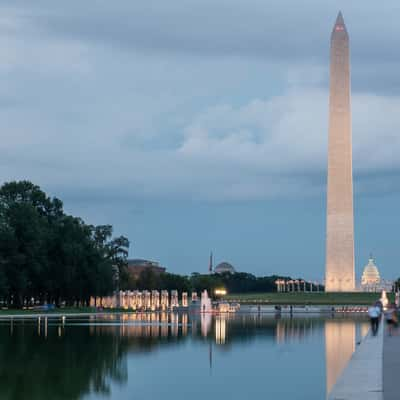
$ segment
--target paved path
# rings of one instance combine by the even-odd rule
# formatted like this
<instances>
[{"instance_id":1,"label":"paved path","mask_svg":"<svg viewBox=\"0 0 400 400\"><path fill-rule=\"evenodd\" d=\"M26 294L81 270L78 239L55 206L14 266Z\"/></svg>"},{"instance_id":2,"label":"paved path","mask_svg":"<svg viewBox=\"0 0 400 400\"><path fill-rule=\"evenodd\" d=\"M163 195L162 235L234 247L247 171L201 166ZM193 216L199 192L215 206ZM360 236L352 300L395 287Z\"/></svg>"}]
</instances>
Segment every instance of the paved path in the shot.
<instances>
[{"instance_id":1,"label":"paved path","mask_svg":"<svg viewBox=\"0 0 400 400\"><path fill-rule=\"evenodd\" d=\"M368 333L356 350L342 374L338 380L328 398L330 400L387 400L392 398L383 398L382 371L382 352L384 333L382 323L376 337ZM399 400L399 396L395 398Z\"/></svg>"},{"instance_id":2,"label":"paved path","mask_svg":"<svg viewBox=\"0 0 400 400\"><path fill-rule=\"evenodd\" d=\"M400 400L400 328L395 332L390 337L386 331L385 331L383 351L383 380L384 400Z\"/></svg>"}]
</instances>

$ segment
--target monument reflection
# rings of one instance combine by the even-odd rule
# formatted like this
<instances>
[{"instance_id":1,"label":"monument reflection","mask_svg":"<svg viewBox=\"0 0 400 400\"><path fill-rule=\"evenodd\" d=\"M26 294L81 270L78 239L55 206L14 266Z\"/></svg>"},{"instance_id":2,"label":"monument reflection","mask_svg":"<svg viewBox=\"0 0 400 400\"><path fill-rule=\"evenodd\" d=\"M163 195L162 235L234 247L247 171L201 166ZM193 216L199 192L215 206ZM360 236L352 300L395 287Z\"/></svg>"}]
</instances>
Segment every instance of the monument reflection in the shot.
<instances>
[{"instance_id":1,"label":"monument reflection","mask_svg":"<svg viewBox=\"0 0 400 400\"><path fill-rule=\"evenodd\" d=\"M325 341L326 363L326 383L327 395L332 390L333 386L341 374L355 350L356 332L356 326L354 321L348 320L327 320L325 323Z\"/></svg>"}]
</instances>

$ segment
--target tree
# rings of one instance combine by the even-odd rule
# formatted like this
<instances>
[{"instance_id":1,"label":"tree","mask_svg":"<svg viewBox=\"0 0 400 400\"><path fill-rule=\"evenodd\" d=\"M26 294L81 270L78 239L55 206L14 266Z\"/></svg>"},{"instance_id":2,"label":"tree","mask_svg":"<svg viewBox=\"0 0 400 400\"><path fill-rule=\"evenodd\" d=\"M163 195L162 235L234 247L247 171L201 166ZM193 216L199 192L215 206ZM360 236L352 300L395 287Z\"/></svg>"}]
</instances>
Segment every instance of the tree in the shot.
<instances>
[{"instance_id":1,"label":"tree","mask_svg":"<svg viewBox=\"0 0 400 400\"><path fill-rule=\"evenodd\" d=\"M145 269L145 270L141 272L137 281L137 288L141 290L151 290L160 289L161 287L161 283L160 274L156 273L150 269Z\"/></svg>"},{"instance_id":2,"label":"tree","mask_svg":"<svg viewBox=\"0 0 400 400\"><path fill-rule=\"evenodd\" d=\"M192 275L190 281L191 286L194 291L200 292L204 290L207 290L209 294L212 294L216 288L223 286L223 280L222 280L220 275L214 274L216 275Z\"/></svg>"},{"instance_id":3,"label":"tree","mask_svg":"<svg viewBox=\"0 0 400 400\"><path fill-rule=\"evenodd\" d=\"M160 275L161 280L161 284L160 288L162 289L169 290L178 290L178 292L187 292L191 290L191 284L189 279L185 276L174 274L168 273L164 273Z\"/></svg>"},{"instance_id":4,"label":"tree","mask_svg":"<svg viewBox=\"0 0 400 400\"><path fill-rule=\"evenodd\" d=\"M68 304L81 303L88 303L90 296L108 295L115 287L113 280L113 268L117 268L119 276L123 276L129 244L128 238L122 237L112 239L112 227L108 225L96 227L85 224L83 220L64 213L61 200L49 197L37 186L27 181L5 183L0 189L0 296L7 299L9 304L19 307L33 298L42 302L46 301L58 304L65 300Z\"/></svg>"},{"instance_id":5,"label":"tree","mask_svg":"<svg viewBox=\"0 0 400 400\"><path fill-rule=\"evenodd\" d=\"M115 289L120 288L120 286L125 287L127 282L129 281L129 274L127 268L127 259L130 244L128 238L121 236L111 239L113 231L112 225L102 225L100 226L92 227L92 235L97 248L105 259L109 261L115 269L114 270L114 283Z\"/></svg>"}]
</instances>

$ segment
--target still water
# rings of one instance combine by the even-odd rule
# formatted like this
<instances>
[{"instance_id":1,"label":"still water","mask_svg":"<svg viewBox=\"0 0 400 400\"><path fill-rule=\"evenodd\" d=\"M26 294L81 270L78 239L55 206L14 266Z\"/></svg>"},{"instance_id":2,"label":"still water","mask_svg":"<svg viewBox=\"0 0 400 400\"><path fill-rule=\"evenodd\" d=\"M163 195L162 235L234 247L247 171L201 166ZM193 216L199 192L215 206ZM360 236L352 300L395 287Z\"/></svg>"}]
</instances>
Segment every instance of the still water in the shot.
<instances>
[{"instance_id":1,"label":"still water","mask_svg":"<svg viewBox=\"0 0 400 400\"><path fill-rule=\"evenodd\" d=\"M39 319L0 320L0 400L46 400L153 399L176 400L225 399L240 400L252 398L277 399L324 399L355 349L358 341L368 330L368 323L365 318L337 317L333 318L309 317L277 318L271 315L197 316L170 314L107 314L102 316L68 317L65 322L58 318Z\"/></svg>"}]
</instances>

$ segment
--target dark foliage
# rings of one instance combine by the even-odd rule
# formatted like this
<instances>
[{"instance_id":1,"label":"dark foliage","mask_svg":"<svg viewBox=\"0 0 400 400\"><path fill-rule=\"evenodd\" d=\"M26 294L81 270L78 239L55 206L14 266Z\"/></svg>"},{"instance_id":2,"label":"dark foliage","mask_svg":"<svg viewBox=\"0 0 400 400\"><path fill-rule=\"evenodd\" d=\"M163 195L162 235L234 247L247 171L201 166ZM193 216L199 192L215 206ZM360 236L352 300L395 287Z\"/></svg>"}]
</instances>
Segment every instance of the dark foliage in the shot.
<instances>
[{"instance_id":1,"label":"dark foliage","mask_svg":"<svg viewBox=\"0 0 400 400\"><path fill-rule=\"evenodd\" d=\"M272 292L276 292L276 285L275 283L277 279L284 279L289 280L289 277L268 276L264 277L257 277L251 274L245 273L240 273L232 274L228 273L220 274L203 274L193 273L190 277L166 273L158 274L149 269L142 272L138 280L129 282L129 289L150 290L155 289L178 290L179 292L186 291L195 291L200 292L206 289L209 293L213 293L216 288L225 288L229 293Z\"/></svg>"},{"instance_id":2,"label":"dark foliage","mask_svg":"<svg viewBox=\"0 0 400 400\"><path fill-rule=\"evenodd\" d=\"M30 302L32 298L41 303L46 302L59 304L63 301L68 304L87 303L90 297L110 294L118 285L119 279L126 277L126 260L129 243L125 237L112 239L112 226L93 226L85 224L82 220L64 213L62 202L56 198L50 198L37 186L27 181L5 183L0 189L0 298L6 300L8 304L18 307Z\"/></svg>"}]
</instances>

